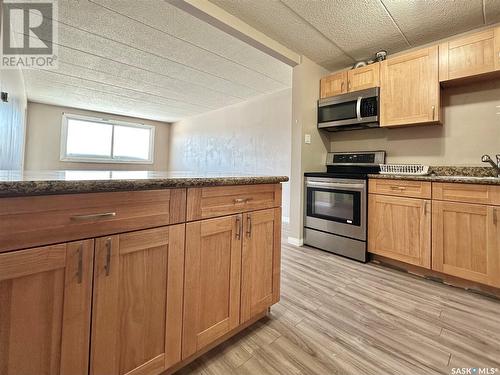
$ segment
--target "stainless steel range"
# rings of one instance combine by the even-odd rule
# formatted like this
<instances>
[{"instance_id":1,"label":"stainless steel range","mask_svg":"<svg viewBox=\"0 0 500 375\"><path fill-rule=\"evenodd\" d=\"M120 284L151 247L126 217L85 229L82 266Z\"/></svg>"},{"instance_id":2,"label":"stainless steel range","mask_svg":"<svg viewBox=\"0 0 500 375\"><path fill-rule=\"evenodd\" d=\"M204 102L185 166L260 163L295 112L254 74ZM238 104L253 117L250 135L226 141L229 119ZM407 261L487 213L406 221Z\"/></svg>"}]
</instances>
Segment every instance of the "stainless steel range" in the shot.
<instances>
[{"instance_id":1,"label":"stainless steel range","mask_svg":"<svg viewBox=\"0 0 500 375\"><path fill-rule=\"evenodd\" d=\"M367 260L366 246L367 228L367 174L372 173L379 173L379 164L385 163L385 151L370 151L368 152L338 153L327 153L327 172L317 173L305 173L305 200L304 243L308 245L364 262Z\"/></svg>"}]
</instances>

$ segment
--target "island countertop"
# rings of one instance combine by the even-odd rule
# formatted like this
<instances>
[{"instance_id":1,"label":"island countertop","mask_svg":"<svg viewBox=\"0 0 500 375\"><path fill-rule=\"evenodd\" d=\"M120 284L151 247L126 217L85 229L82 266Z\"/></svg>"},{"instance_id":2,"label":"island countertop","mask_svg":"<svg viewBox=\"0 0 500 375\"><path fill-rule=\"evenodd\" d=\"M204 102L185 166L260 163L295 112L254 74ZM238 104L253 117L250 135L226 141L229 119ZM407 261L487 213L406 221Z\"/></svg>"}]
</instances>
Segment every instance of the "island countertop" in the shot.
<instances>
[{"instance_id":1,"label":"island countertop","mask_svg":"<svg viewBox=\"0 0 500 375\"><path fill-rule=\"evenodd\" d=\"M46 171L12 171L0 170L0 197L62 194L146 190L189 187L234 185L267 184L279 183L288 181L288 176L273 176L233 173L208 172L204 173L184 172L138 171L84 171L68 170Z\"/></svg>"}]
</instances>

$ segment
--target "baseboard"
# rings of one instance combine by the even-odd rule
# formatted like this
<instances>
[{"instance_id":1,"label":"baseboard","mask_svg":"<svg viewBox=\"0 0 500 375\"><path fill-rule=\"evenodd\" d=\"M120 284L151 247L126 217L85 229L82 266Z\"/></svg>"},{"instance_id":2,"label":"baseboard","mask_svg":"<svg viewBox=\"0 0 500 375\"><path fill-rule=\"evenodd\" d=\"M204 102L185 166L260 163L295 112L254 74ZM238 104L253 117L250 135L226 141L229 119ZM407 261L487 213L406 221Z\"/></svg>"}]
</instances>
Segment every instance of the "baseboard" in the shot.
<instances>
[{"instance_id":1,"label":"baseboard","mask_svg":"<svg viewBox=\"0 0 500 375\"><path fill-rule=\"evenodd\" d=\"M299 246L303 246L304 243L303 238L300 238L288 237L287 240L288 243L292 245Z\"/></svg>"}]
</instances>

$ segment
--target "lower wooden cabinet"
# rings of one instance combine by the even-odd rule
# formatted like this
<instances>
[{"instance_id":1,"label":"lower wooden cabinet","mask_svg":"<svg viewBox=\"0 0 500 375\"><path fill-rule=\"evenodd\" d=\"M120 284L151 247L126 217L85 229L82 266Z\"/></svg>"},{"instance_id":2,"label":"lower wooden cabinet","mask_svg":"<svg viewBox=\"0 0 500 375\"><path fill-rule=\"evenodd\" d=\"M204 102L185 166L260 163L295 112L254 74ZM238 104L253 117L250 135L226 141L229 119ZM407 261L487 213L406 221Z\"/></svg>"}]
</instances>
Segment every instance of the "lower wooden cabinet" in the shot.
<instances>
[{"instance_id":1,"label":"lower wooden cabinet","mask_svg":"<svg viewBox=\"0 0 500 375\"><path fill-rule=\"evenodd\" d=\"M380 255L400 261L428 268L431 264L431 225L430 200L380 195L376 194L369 194L368 207L369 216L368 225L368 252Z\"/></svg>"},{"instance_id":2,"label":"lower wooden cabinet","mask_svg":"<svg viewBox=\"0 0 500 375\"><path fill-rule=\"evenodd\" d=\"M93 257L93 240L87 240L0 254L0 374L4 375L59 374L84 375L88 373L88 357L92 287Z\"/></svg>"},{"instance_id":3,"label":"lower wooden cabinet","mask_svg":"<svg viewBox=\"0 0 500 375\"><path fill-rule=\"evenodd\" d=\"M281 209L277 208L260 211L256 211L244 214L244 236L242 252L241 319L242 323L264 311L274 303L279 302L280 292L280 257L281 251L280 247L281 229Z\"/></svg>"},{"instance_id":4,"label":"lower wooden cabinet","mask_svg":"<svg viewBox=\"0 0 500 375\"><path fill-rule=\"evenodd\" d=\"M186 224L186 247L183 338L182 349L182 357L187 358L238 326L240 322L240 288L241 266L242 222L242 214L210 219Z\"/></svg>"},{"instance_id":5,"label":"lower wooden cabinet","mask_svg":"<svg viewBox=\"0 0 500 375\"><path fill-rule=\"evenodd\" d=\"M184 254L184 224L128 233L96 239L91 350L91 375L137 375L159 373L180 360Z\"/></svg>"},{"instance_id":6,"label":"lower wooden cabinet","mask_svg":"<svg viewBox=\"0 0 500 375\"><path fill-rule=\"evenodd\" d=\"M432 205L433 233L433 255L432 268L437 271L484 284L500 287L500 207L455 202L433 201Z\"/></svg>"}]
</instances>

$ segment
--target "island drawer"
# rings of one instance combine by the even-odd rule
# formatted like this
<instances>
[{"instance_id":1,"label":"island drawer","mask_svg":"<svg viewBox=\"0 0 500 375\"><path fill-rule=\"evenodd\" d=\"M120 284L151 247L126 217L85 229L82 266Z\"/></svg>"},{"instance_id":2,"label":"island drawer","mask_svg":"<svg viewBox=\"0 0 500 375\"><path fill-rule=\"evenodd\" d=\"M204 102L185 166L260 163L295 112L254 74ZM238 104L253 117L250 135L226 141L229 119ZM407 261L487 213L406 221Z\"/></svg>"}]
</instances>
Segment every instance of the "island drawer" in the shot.
<instances>
[{"instance_id":1,"label":"island drawer","mask_svg":"<svg viewBox=\"0 0 500 375\"><path fill-rule=\"evenodd\" d=\"M0 198L0 252L93 237L167 225L185 221L186 188L143 191L94 193L6 198Z\"/></svg>"},{"instance_id":2,"label":"island drawer","mask_svg":"<svg viewBox=\"0 0 500 375\"><path fill-rule=\"evenodd\" d=\"M433 183L432 198L436 200L451 201L467 203L471 203L495 205L500 205L500 186L480 184L448 183Z\"/></svg>"},{"instance_id":3,"label":"island drawer","mask_svg":"<svg viewBox=\"0 0 500 375\"><path fill-rule=\"evenodd\" d=\"M397 180L393 179L369 179L369 193L407 197L427 199L431 199L431 182L423 181Z\"/></svg>"},{"instance_id":4,"label":"island drawer","mask_svg":"<svg viewBox=\"0 0 500 375\"><path fill-rule=\"evenodd\" d=\"M197 220L227 215L249 211L277 207L281 207L281 184L262 184L260 185L247 185L227 186L211 187L189 188L187 194L187 221Z\"/></svg>"}]
</instances>

